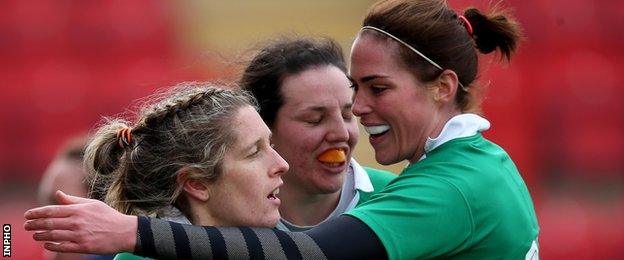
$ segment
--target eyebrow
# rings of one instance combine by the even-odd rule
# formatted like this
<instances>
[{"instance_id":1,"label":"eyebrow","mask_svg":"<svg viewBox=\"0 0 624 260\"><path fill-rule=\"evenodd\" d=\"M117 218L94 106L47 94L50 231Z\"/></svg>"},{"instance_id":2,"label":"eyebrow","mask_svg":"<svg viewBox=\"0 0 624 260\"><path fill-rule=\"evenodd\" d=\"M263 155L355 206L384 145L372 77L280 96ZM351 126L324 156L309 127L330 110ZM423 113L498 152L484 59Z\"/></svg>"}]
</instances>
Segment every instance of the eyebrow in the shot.
<instances>
[{"instance_id":1,"label":"eyebrow","mask_svg":"<svg viewBox=\"0 0 624 260\"><path fill-rule=\"evenodd\" d=\"M258 139L256 140L252 143L243 147L242 151L246 152L251 150L255 147L260 143L261 139Z\"/></svg>"},{"instance_id":2,"label":"eyebrow","mask_svg":"<svg viewBox=\"0 0 624 260\"><path fill-rule=\"evenodd\" d=\"M263 137L260 137L250 144L245 146L243 146L242 151L248 151L259 145L262 141ZM272 132L269 132L268 139L270 141L273 135Z\"/></svg>"},{"instance_id":3,"label":"eyebrow","mask_svg":"<svg viewBox=\"0 0 624 260\"><path fill-rule=\"evenodd\" d=\"M300 112L312 111L317 112L323 112L328 109L327 108L323 106L312 106L308 107L303 108L305 109L300 110ZM353 107L353 103L351 102L348 103L342 106L342 110L346 109L350 109Z\"/></svg>"},{"instance_id":4,"label":"eyebrow","mask_svg":"<svg viewBox=\"0 0 624 260\"><path fill-rule=\"evenodd\" d=\"M371 81L375 79L382 78L388 78L388 76L378 75L368 75L370 76L365 76L360 79L361 82L364 83Z\"/></svg>"},{"instance_id":5,"label":"eyebrow","mask_svg":"<svg viewBox=\"0 0 624 260\"><path fill-rule=\"evenodd\" d=\"M300 110L301 111L306 112L304 111L309 111L322 112L325 110L325 107L321 106L308 106L310 107L306 107Z\"/></svg>"}]
</instances>

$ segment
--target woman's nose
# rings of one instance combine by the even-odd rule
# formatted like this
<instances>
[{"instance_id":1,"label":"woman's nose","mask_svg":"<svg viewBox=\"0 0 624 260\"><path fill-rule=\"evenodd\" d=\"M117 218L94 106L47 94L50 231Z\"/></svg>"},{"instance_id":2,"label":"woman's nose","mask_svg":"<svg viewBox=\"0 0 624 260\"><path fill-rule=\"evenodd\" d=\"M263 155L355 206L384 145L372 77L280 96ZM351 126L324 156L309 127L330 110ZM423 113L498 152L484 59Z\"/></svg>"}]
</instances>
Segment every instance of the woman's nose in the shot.
<instances>
[{"instance_id":1,"label":"woman's nose","mask_svg":"<svg viewBox=\"0 0 624 260\"><path fill-rule=\"evenodd\" d=\"M289 169L289 164L272 148L271 148L273 152L274 158L274 170L271 172L274 174L280 176L287 172Z\"/></svg>"},{"instance_id":2,"label":"woman's nose","mask_svg":"<svg viewBox=\"0 0 624 260\"><path fill-rule=\"evenodd\" d=\"M352 106L352 108L353 114L359 117L366 114L371 112L371 109L369 105L368 106L368 101L362 92L364 91L359 91L354 94L353 108Z\"/></svg>"},{"instance_id":3,"label":"woman's nose","mask_svg":"<svg viewBox=\"0 0 624 260\"><path fill-rule=\"evenodd\" d=\"M340 116L334 120L333 119L334 123L328 126L327 141L332 142L345 142L349 140L349 134L348 127L342 116Z\"/></svg>"}]
</instances>

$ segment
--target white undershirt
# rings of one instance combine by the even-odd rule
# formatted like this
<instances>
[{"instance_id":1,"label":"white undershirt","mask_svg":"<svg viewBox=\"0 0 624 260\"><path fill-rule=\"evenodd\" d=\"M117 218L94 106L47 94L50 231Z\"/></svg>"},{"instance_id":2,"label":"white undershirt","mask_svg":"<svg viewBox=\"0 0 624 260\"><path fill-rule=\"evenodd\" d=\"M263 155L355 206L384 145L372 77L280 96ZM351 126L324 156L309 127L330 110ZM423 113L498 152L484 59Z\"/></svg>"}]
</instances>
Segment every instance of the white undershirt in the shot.
<instances>
[{"instance_id":1,"label":"white undershirt","mask_svg":"<svg viewBox=\"0 0 624 260\"><path fill-rule=\"evenodd\" d=\"M339 201L336 207L324 220L319 223L320 224L329 220L336 218L347 211L353 209L358 203L360 198L358 191L368 192L372 192L374 189L369 177L364 168L359 165L356 160L352 158L343 184ZM305 231L312 228L317 225L307 226L301 226L293 224L282 218L275 227L280 230L298 232Z\"/></svg>"},{"instance_id":2,"label":"white undershirt","mask_svg":"<svg viewBox=\"0 0 624 260\"><path fill-rule=\"evenodd\" d=\"M426 154L443 144L451 140L459 138L471 136L483 131L490 129L490 122L484 118L478 115L469 113L465 113L453 117L448 121L447 121L439 135L434 138L429 138L425 143L425 152L419 160L426 158Z\"/></svg>"}]
</instances>

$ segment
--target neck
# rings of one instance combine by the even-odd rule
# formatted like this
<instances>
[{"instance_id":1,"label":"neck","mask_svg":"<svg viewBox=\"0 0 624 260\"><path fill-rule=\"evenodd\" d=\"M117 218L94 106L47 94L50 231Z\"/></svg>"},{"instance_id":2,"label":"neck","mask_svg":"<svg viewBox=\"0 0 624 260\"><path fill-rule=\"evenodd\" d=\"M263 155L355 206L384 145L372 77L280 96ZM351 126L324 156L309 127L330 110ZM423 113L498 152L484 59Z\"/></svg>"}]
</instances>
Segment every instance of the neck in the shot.
<instances>
[{"instance_id":1,"label":"neck","mask_svg":"<svg viewBox=\"0 0 624 260\"><path fill-rule=\"evenodd\" d=\"M438 115L432 122L432 128L429 135L424 137L424 139L417 141L421 143L416 144L419 148L412 158L408 159L410 164L416 163L425 153L424 149L427 138L434 138L438 137L441 133L446 123L452 118L462 113L460 110L453 106L453 107L447 109L442 111Z\"/></svg>"},{"instance_id":2,"label":"neck","mask_svg":"<svg viewBox=\"0 0 624 260\"><path fill-rule=\"evenodd\" d=\"M214 217L207 211L208 207L202 203L192 198L189 198L188 203L188 210L185 211L184 214L189 220L193 225L208 226L223 226L226 224Z\"/></svg>"},{"instance_id":3,"label":"neck","mask_svg":"<svg viewBox=\"0 0 624 260\"><path fill-rule=\"evenodd\" d=\"M303 188L297 187L291 182L280 189L280 198L282 203L279 210L283 219L295 225L302 226L311 226L316 225L323 221L331 214L338 204L342 190L327 194L320 194L307 191Z\"/></svg>"},{"instance_id":4,"label":"neck","mask_svg":"<svg viewBox=\"0 0 624 260\"><path fill-rule=\"evenodd\" d=\"M224 226L224 224L214 220L215 219L198 216L194 216L189 220L193 225L204 226Z\"/></svg>"}]
</instances>

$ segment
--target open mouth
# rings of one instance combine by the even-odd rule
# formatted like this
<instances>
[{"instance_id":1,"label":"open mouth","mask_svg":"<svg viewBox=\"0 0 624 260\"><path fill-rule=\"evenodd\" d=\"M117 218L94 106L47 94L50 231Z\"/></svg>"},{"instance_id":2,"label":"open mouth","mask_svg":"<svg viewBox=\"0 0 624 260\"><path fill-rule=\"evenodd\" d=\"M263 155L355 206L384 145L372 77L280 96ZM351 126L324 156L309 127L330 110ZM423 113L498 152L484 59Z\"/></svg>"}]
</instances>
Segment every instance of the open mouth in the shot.
<instances>
[{"instance_id":1,"label":"open mouth","mask_svg":"<svg viewBox=\"0 0 624 260\"><path fill-rule=\"evenodd\" d=\"M278 193L279 195L279 187L275 189L266 197L270 200L276 200L277 198Z\"/></svg>"},{"instance_id":2,"label":"open mouth","mask_svg":"<svg viewBox=\"0 0 624 260\"><path fill-rule=\"evenodd\" d=\"M364 128L366 132L371 136L369 137L375 138L383 135L389 131L390 130L390 126L388 125L379 125L375 126L365 126Z\"/></svg>"},{"instance_id":3,"label":"open mouth","mask_svg":"<svg viewBox=\"0 0 624 260\"><path fill-rule=\"evenodd\" d=\"M329 167L335 168L333 167L340 167L344 165L345 163L346 162L334 163L320 162Z\"/></svg>"},{"instance_id":4,"label":"open mouth","mask_svg":"<svg viewBox=\"0 0 624 260\"><path fill-rule=\"evenodd\" d=\"M317 160L326 165L330 167L338 167L342 165L346 162L347 157L347 153L345 148L333 148L325 151L317 157Z\"/></svg>"},{"instance_id":5,"label":"open mouth","mask_svg":"<svg viewBox=\"0 0 624 260\"><path fill-rule=\"evenodd\" d=\"M331 148L325 151L318 156L317 159L324 167L328 171L332 173L337 174L344 172L346 166L348 162L347 159L348 148L344 147L339 147L341 148L335 147L337 148Z\"/></svg>"}]
</instances>

